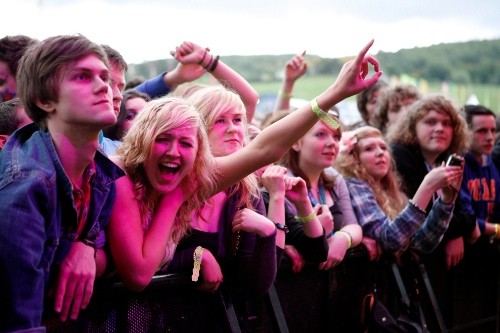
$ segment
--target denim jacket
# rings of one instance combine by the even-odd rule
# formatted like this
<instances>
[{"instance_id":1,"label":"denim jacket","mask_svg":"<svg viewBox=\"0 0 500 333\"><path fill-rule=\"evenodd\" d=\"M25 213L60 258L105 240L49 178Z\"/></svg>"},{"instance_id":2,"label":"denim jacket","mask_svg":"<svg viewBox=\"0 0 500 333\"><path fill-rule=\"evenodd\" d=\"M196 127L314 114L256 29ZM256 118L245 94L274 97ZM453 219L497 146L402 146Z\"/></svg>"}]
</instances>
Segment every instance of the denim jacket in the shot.
<instances>
[{"instance_id":1,"label":"denim jacket","mask_svg":"<svg viewBox=\"0 0 500 333\"><path fill-rule=\"evenodd\" d=\"M76 236L77 214L73 201L72 186L59 159L50 133L38 129L37 125L31 124L17 131L9 138L0 154L0 331L28 330L33 331L46 331L41 325L45 292L58 272L58 266L67 254ZM96 174L92 182L92 194L88 219L83 234L86 239L93 240L102 231L109 221L115 196L114 180L122 176L124 172L98 151L94 158L96 169Z\"/></svg>"}]
</instances>

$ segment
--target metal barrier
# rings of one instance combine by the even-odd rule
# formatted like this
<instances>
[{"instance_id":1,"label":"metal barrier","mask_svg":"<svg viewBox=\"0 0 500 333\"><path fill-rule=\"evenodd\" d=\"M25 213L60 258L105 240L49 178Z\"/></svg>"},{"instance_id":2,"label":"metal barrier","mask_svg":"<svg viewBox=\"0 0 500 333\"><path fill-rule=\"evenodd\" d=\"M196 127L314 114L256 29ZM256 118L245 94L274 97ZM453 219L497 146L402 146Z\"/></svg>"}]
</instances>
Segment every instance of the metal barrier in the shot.
<instances>
[{"instance_id":1,"label":"metal barrier","mask_svg":"<svg viewBox=\"0 0 500 333\"><path fill-rule=\"evenodd\" d=\"M319 271L316 265L307 265L301 273L293 273L286 262L280 267L275 284L264 297L250 301L241 298L223 287L217 293L206 293L193 290L190 277L176 274L156 276L146 290L138 293L127 290L122 283L99 282L97 287L89 307L80 315L78 320L62 323L53 315L46 314L45 324L50 332L264 332L322 332L349 333L364 332L366 328L360 320L363 310L363 298L377 286L379 296L394 315L398 315L398 303L402 299L397 290L397 282L391 272L393 261L371 263L363 247L349 250L342 264L329 271ZM462 264L442 277L440 269L436 271L427 257L418 263L416 272L423 299L423 307L429 332L461 332L499 332L500 295L499 258L498 246L486 243L473 247L468 247ZM402 280L407 287L413 277L406 272L403 265ZM444 284L447 290L441 289Z\"/></svg>"}]
</instances>

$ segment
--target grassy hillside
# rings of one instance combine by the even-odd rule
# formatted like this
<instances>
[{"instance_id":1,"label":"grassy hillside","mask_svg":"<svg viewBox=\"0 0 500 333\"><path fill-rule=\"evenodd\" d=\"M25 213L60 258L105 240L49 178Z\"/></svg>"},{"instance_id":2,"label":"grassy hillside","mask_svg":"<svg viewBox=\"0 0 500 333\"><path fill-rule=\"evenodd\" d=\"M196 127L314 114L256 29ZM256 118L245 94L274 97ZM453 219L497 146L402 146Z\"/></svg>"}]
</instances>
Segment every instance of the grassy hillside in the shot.
<instances>
[{"instance_id":1,"label":"grassy hillside","mask_svg":"<svg viewBox=\"0 0 500 333\"><path fill-rule=\"evenodd\" d=\"M423 93L434 92L445 93L459 105L464 104L471 94L475 94L481 104L485 105L500 113L500 64L497 57L500 52L500 40L493 40L434 45L426 48L407 49L392 53L380 52L377 56L385 73L383 79L390 83L401 82L415 84ZM241 74L253 85L260 94L276 93L280 86L280 80L284 64L293 55L262 55L260 56L223 56L222 60ZM308 74L298 82L293 95L298 98L311 99L331 84L345 59L333 59L323 58L313 55L307 55L308 67ZM128 79L135 76L152 77L166 70L170 70L176 66L176 61L172 59L149 62L130 66ZM209 82L206 75L201 81Z\"/></svg>"}]
</instances>

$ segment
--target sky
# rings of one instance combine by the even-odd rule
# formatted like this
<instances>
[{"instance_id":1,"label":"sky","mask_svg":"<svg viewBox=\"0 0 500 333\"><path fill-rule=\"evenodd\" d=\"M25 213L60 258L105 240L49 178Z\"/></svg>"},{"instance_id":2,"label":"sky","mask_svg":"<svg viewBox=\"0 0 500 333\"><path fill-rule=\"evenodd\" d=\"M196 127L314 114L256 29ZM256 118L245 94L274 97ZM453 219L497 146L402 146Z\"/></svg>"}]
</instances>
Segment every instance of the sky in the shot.
<instances>
[{"instance_id":1,"label":"sky","mask_svg":"<svg viewBox=\"0 0 500 333\"><path fill-rule=\"evenodd\" d=\"M496 0L323 0L298 1L294 0L119 0L0 0L1 15L0 36L23 34L40 40L54 35L79 33L98 43L107 44L119 51L129 63L136 64L151 60L171 58L169 52L184 41L190 41L211 49L213 54L230 55L297 54L303 51L324 57L336 58L355 55L372 37L375 41L370 53L375 54L380 51L393 52L403 49L428 46L436 44L500 38L500 1Z\"/></svg>"}]
</instances>

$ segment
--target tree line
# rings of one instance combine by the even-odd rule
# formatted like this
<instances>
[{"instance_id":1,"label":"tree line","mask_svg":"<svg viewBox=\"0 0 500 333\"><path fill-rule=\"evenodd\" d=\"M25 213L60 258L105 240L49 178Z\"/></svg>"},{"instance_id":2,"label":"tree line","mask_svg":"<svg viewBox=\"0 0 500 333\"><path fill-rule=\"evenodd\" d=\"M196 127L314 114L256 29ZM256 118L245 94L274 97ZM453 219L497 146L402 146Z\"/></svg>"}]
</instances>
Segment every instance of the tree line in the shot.
<instances>
[{"instance_id":1,"label":"tree line","mask_svg":"<svg viewBox=\"0 0 500 333\"><path fill-rule=\"evenodd\" d=\"M452 43L444 43L427 47L418 47L410 49L403 49L396 52L379 52L375 55L382 65L385 74L389 76L406 74L416 79L439 82L446 81L458 84L481 84L500 85L500 66L497 58L500 53L500 39ZM241 74L250 82L269 82L280 80L285 62L291 58L291 54L283 55L229 56L223 56L224 61ZM336 75L347 58L325 58L314 55L306 55L309 75ZM129 79L134 76L151 77L176 66L176 59L163 59L160 60L131 65L131 70L128 75Z\"/></svg>"}]
</instances>

